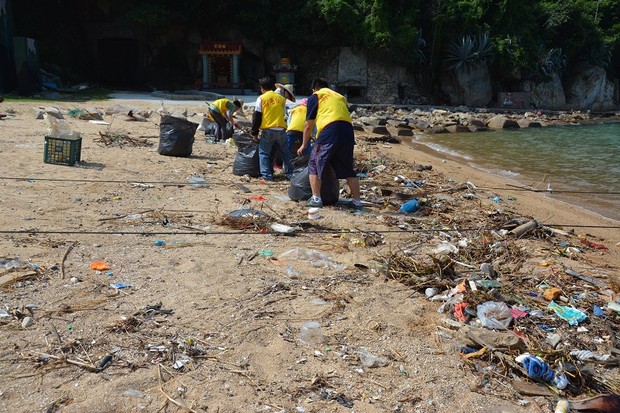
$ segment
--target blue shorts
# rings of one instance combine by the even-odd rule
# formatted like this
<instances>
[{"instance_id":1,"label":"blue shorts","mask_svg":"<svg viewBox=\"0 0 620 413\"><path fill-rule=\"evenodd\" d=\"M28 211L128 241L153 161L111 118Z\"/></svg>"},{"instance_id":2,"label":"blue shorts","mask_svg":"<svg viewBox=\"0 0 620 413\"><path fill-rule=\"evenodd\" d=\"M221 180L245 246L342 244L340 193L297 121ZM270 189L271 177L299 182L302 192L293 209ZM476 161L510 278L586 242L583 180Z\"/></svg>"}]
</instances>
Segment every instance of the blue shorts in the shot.
<instances>
[{"instance_id":1,"label":"blue shorts","mask_svg":"<svg viewBox=\"0 0 620 413\"><path fill-rule=\"evenodd\" d=\"M325 143L323 144L315 144L311 153L308 165L309 174L316 175L321 178L326 165L332 166L338 179L343 179L357 176L353 166L353 159L354 143Z\"/></svg>"}]
</instances>

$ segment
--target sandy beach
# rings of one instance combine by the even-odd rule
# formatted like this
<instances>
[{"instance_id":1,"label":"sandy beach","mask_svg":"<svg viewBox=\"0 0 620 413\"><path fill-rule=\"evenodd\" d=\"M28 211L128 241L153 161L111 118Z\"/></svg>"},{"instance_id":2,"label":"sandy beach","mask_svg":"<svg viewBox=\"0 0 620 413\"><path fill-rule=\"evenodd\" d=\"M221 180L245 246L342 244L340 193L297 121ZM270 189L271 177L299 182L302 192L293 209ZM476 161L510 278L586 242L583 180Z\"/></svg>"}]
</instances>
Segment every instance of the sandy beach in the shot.
<instances>
[{"instance_id":1,"label":"sandy beach","mask_svg":"<svg viewBox=\"0 0 620 413\"><path fill-rule=\"evenodd\" d=\"M450 314L437 311L443 302L428 300L425 288L451 289L484 262L491 261L505 287L524 300L542 281L562 289L565 296L585 292L596 294L602 305L618 298L620 255L620 223L554 199L552 194L515 191L515 183L468 166L463 161L416 144L385 144L359 132L355 156L366 175L361 181L364 198L370 205L359 213L341 205L322 208L320 220L309 222L305 205L286 199L289 183L283 178L270 183L231 174L236 148L232 145L207 143L198 131L190 158L159 156L159 102L123 100L119 101L37 103L6 101L0 104L0 112L9 114L0 123L0 258L23 262L22 269L0 269L2 301L0 404L2 411L95 412L350 412L552 412L558 396L525 395L516 391L511 382L528 380L501 368L493 357L474 363L462 357L460 331L444 323ZM81 162L73 167L43 163L46 120L37 119L33 107L58 107L71 127L82 134ZM419 279L403 278L389 269L397 259L431 269L440 243L460 247L451 257L451 275ZM296 230L293 237L272 232L259 225L232 223L229 211L253 208ZM572 326L558 324L557 332L574 345L588 342L603 322L610 327L611 335L595 347L604 352L615 346L618 315L611 313L607 321L592 321L591 332L577 336ZM105 111L120 104L150 116L141 122L122 113L102 116L104 124L68 117L69 110ZM511 237L505 226L517 218L545 224L565 224L556 235L539 228L535 236ZM195 122L202 120L206 104L168 104L169 111L184 112ZM399 206L411 197L420 198L423 208L412 216L399 213ZM611 383L620 383L617 367L595 370ZM597 280L596 288L563 272L567 269ZM425 184L412 189L393 178L400 175ZM545 338L519 324L534 343ZM204 178L205 185L189 185L192 177ZM105 269L91 270L92 262L105 262ZM562 394L566 399L582 398L582 394Z\"/></svg>"}]
</instances>

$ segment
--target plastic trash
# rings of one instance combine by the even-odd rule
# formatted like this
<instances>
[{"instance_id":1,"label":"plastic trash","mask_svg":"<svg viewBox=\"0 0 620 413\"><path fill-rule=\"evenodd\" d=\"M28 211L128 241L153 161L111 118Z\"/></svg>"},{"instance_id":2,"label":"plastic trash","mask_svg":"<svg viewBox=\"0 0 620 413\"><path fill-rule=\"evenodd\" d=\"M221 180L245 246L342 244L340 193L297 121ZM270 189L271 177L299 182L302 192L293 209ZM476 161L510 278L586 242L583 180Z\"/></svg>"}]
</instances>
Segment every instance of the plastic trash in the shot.
<instances>
[{"instance_id":1,"label":"plastic trash","mask_svg":"<svg viewBox=\"0 0 620 413\"><path fill-rule=\"evenodd\" d=\"M70 126L65 120L56 118L56 117L46 113L43 116L48 126L47 131L47 136L57 138L78 138L81 136L79 132L74 132Z\"/></svg>"},{"instance_id":2,"label":"plastic trash","mask_svg":"<svg viewBox=\"0 0 620 413\"><path fill-rule=\"evenodd\" d=\"M620 304L617 302L612 302L614 301L607 303L607 308L616 312L616 313L620 313Z\"/></svg>"},{"instance_id":3,"label":"plastic trash","mask_svg":"<svg viewBox=\"0 0 620 413\"><path fill-rule=\"evenodd\" d=\"M324 253L316 250L310 249L296 248L281 254L281 257L288 256L292 258L309 261L314 267L321 267L328 268L336 270L344 270L346 266L333 260L331 257Z\"/></svg>"},{"instance_id":4,"label":"plastic trash","mask_svg":"<svg viewBox=\"0 0 620 413\"><path fill-rule=\"evenodd\" d=\"M564 372L556 372L551 382L552 385L558 389L561 390L565 389L568 385L568 380Z\"/></svg>"},{"instance_id":5,"label":"plastic trash","mask_svg":"<svg viewBox=\"0 0 620 413\"><path fill-rule=\"evenodd\" d=\"M507 329L510 325L513 319L512 313L509 307L503 302L496 302L488 301L477 306L477 314L479 319L483 326L492 329Z\"/></svg>"},{"instance_id":6,"label":"plastic trash","mask_svg":"<svg viewBox=\"0 0 620 413\"><path fill-rule=\"evenodd\" d=\"M91 263L89 267L93 270L100 271L110 270L110 268L109 264L103 261L95 261Z\"/></svg>"},{"instance_id":7,"label":"plastic trash","mask_svg":"<svg viewBox=\"0 0 620 413\"><path fill-rule=\"evenodd\" d=\"M587 318L586 314L577 309L565 306L560 306L552 300L547 307L548 310L554 311L556 315L563 319L567 321L569 325L574 326L578 325L581 322L585 321Z\"/></svg>"},{"instance_id":8,"label":"plastic trash","mask_svg":"<svg viewBox=\"0 0 620 413\"><path fill-rule=\"evenodd\" d=\"M192 188L205 188L207 187L205 178L199 177L195 177L193 176L188 179L188 182Z\"/></svg>"},{"instance_id":9,"label":"plastic trash","mask_svg":"<svg viewBox=\"0 0 620 413\"><path fill-rule=\"evenodd\" d=\"M145 396L145 394L135 389L129 389L120 394L124 397L129 397L144 398Z\"/></svg>"},{"instance_id":10,"label":"plastic trash","mask_svg":"<svg viewBox=\"0 0 620 413\"><path fill-rule=\"evenodd\" d=\"M434 249L432 251L433 254L440 255L448 255L452 253L456 253L459 251L458 247L457 247L450 243L446 242L442 242Z\"/></svg>"},{"instance_id":11,"label":"plastic trash","mask_svg":"<svg viewBox=\"0 0 620 413\"><path fill-rule=\"evenodd\" d=\"M430 298L438 294L439 293L439 289L438 288L430 287L425 289L425 295L429 298Z\"/></svg>"},{"instance_id":12,"label":"plastic trash","mask_svg":"<svg viewBox=\"0 0 620 413\"><path fill-rule=\"evenodd\" d=\"M24 268L28 266L28 264L16 258L16 259L5 260L5 259L0 260L0 268L8 269L19 268Z\"/></svg>"},{"instance_id":13,"label":"plastic trash","mask_svg":"<svg viewBox=\"0 0 620 413\"><path fill-rule=\"evenodd\" d=\"M290 226L278 223L272 223L268 226L270 227L272 231L283 234L289 235L294 233L295 232L295 228L291 227Z\"/></svg>"},{"instance_id":14,"label":"plastic trash","mask_svg":"<svg viewBox=\"0 0 620 413\"><path fill-rule=\"evenodd\" d=\"M293 267L289 265L288 267L287 265L287 274L291 279L295 279L299 278L299 272L295 271Z\"/></svg>"},{"instance_id":15,"label":"plastic trash","mask_svg":"<svg viewBox=\"0 0 620 413\"><path fill-rule=\"evenodd\" d=\"M111 288L118 289L122 289L131 288L131 286L130 284L118 283L111 283L110 286Z\"/></svg>"},{"instance_id":16,"label":"plastic trash","mask_svg":"<svg viewBox=\"0 0 620 413\"><path fill-rule=\"evenodd\" d=\"M263 218L270 219L271 217L267 214L259 210L253 209L238 209L240 210L235 210L228 213L229 216L235 218Z\"/></svg>"},{"instance_id":17,"label":"plastic trash","mask_svg":"<svg viewBox=\"0 0 620 413\"><path fill-rule=\"evenodd\" d=\"M370 351L363 347L362 346L358 352L360 361L363 366L367 368L372 368L383 367L388 364L388 360L384 357L377 356L371 353Z\"/></svg>"},{"instance_id":18,"label":"plastic trash","mask_svg":"<svg viewBox=\"0 0 620 413\"><path fill-rule=\"evenodd\" d=\"M606 317L606 315L601 307L597 305L593 305L593 314L598 317L602 317L602 318Z\"/></svg>"},{"instance_id":19,"label":"plastic trash","mask_svg":"<svg viewBox=\"0 0 620 413\"><path fill-rule=\"evenodd\" d=\"M608 360L611 356L610 354L598 355L591 351L587 350L574 350L568 354L578 359L583 361L592 360L594 359L600 361L604 361Z\"/></svg>"},{"instance_id":20,"label":"plastic trash","mask_svg":"<svg viewBox=\"0 0 620 413\"><path fill-rule=\"evenodd\" d=\"M418 210L420 206L420 202L416 199L412 199L404 203L400 208L400 212L408 213L412 213Z\"/></svg>"},{"instance_id":21,"label":"plastic trash","mask_svg":"<svg viewBox=\"0 0 620 413\"><path fill-rule=\"evenodd\" d=\"M321 326L319 322L315 321L308 321L303 324L300 330L300 340L305 343L311 345L322 343L323 339L322 333L320 328Z\"/></svg>"},{"instance_id":22,"label":"plastic trash","mask_svg":"<svg viewBox=\"0 0 620 413\"><path fill-rule=\"evenodd\" d=\"M494 269L492 264L488 263L482 263L480 266L480 271L482 275L487 277L488 278L495 278L496 273Z\"/></svg>"},{"instance_id":23,"label":"plastic trash","mask_svg":"<svg viewBox=\"0 0 620 413\"><path fill-rule=\"evenodd\" d=\"M550 367L548 363L542 359L536 356L532 356L526 353L526 354L520 356L515 359L518 362L522 363L528 375L531 379L541 381L548 382L552 381L555 373Z\"/></svg>"}]
</instances>

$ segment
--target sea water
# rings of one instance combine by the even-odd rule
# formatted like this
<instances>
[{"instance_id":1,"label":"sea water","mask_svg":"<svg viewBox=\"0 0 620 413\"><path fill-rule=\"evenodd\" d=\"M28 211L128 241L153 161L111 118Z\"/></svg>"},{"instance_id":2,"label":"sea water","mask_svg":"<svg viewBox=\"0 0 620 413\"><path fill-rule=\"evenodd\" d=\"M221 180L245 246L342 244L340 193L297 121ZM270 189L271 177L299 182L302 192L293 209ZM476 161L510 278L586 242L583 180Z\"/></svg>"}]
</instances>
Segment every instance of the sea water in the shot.
<instances>
[{"instance_id":1,"label":"sea water","mask_svg":"<svg viewBox=\"0 0 620 413\"><path fill-rule=\"evenodd\" d=\"M574 204L593 211L612 219L620 220L620 122L579 125L553 126L538 128L533 128L472 133L427 135L415 138L414 142L423 144L443 153L461 158L473 166L518 182L524 186L543 191L548 196ZM512 195L518 196L518 191ZM510 192L507 186L506 193Z\"/></svg>"}]
</instances>

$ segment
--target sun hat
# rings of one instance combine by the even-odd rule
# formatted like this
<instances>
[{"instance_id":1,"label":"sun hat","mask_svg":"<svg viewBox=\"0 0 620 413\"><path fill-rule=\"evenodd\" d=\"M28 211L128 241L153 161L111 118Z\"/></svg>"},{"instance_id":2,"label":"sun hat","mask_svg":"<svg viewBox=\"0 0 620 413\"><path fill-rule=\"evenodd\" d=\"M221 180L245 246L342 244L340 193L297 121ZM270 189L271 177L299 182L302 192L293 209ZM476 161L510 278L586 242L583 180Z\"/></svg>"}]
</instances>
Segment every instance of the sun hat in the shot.
<instances>
[{"instance_id":1,"label":"sun hat","mask_svg":"<svg viewBox=\"0 0 620 413\"><path fill-rule=\"evenodd\" d=\"M286 84L284 85L280 83L275 83L275 87L284 90L285 92L284 96L288 99L293 102L297 101L296 100L294 93L293 94L294 86L291 84Z\"/></svg>"}]
</instances>

